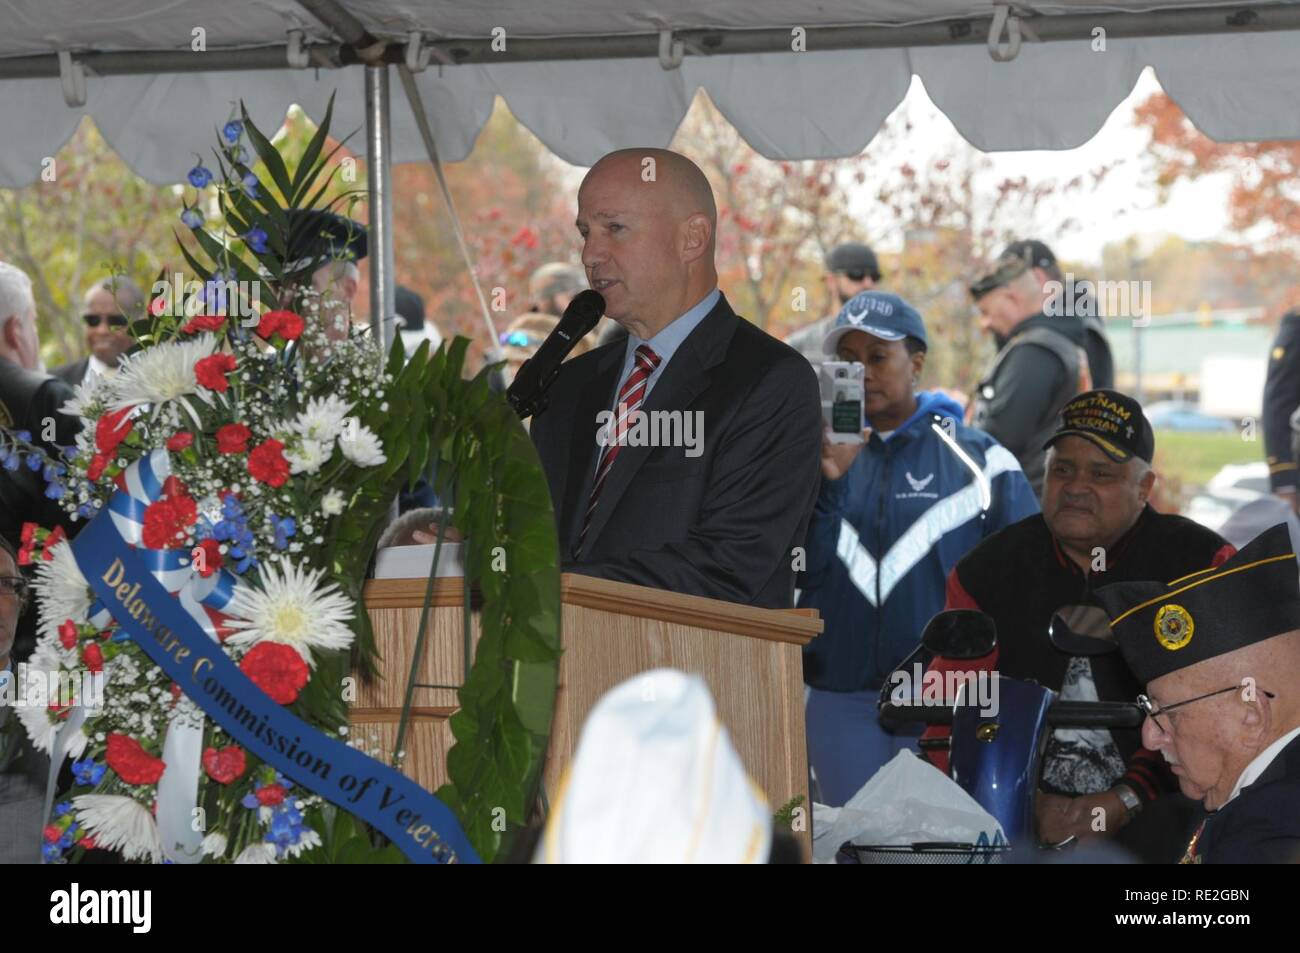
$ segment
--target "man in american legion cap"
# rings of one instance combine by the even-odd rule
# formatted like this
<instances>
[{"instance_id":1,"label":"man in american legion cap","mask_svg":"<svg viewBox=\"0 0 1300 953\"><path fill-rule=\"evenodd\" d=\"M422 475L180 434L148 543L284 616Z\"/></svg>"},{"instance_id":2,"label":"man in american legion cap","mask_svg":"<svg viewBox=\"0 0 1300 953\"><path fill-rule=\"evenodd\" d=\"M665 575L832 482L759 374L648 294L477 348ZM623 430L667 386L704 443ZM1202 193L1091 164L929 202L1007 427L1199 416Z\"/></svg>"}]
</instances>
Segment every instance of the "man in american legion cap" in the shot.
<instances>
[{"instance_id":1,"label":"man in american legion cap","mask_svg":"<svg viewBox=\"0 0 1300 953\"><path fill-rule=\"evenodd\" d=\"M1222 565L1165 583L1125 582L1099 589L1094 595L1108 614L1119 650L1148 693L1138 699L1148 713L1142 731L1145 746L1159 751L1171 765L1184 794L1201 801L1207 813L1199 823L1183 858L1184 863L1300 863L1300 579L1285 524L1268 529Z\"/></svg>"}]
</instances>

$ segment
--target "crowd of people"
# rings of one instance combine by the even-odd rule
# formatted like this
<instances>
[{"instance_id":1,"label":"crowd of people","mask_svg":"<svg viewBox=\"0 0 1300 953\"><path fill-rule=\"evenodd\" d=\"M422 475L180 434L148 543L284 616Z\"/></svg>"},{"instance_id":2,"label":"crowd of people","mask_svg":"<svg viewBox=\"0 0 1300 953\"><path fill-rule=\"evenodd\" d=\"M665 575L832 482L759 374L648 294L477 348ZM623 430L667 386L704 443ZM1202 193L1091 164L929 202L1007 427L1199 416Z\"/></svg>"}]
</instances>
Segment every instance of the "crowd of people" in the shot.
<instances>
[{"instance_id":1,"label":"crowd of people","mask_svg":"<svg viewBox=\"0 0 1300 953\"><path fill-rule=\"evenodd\" d=\"M720 289L714 261L717 213L710 185L692 161L663 149L612 152L590 169L577 195L582 267L548 264L532 277L529 308L496 341L512 376L554 329L569 299L589 286L606 302L604 323L573 350L530 428L553 499L564 570L762 607L817 609L825 629L804 651L807 736L814 799L841 806L901 749L916 750L946 771L942 729L919 734L882 723L876 712L881 686L916 646L927 621L946 608L976 609L994 619L999 639L994 653L976 660L927 659L935 671L958 665L1035 682L1072 701L1146 701L1149 717L1141 729L1057 730L1045 750L1037 807L1038 838L1045 843L1111 837L1142 860L1205 859L1188 842L1215 843L1221 856L1300 860L1300 703L1300 593L1290 544L1266 533L1240 553L1211 530L1151 507L1155 436L1138 401L1114 389L1113 363L1101 321L1047 306L1063 277L1053 252L1039 240L1015 241L970 283L970 299L996 351L965 406L944 389L920 390L931 342L924 315L892 290L873 250L857 242L834 247L826 261L826 283L839 309L780 342L736 314ZM131 344L125 319L144 308L141 290L120 278L97 283L85 294L86 357L47 376L41 368L30 282L12 265L0 265L0 406L4 425L65 446L70 435L37 432L87 374L111 374ZM862 365L861 439L831 441L817 376L827 360ZM1089 658L1060 652L1046 637L1054 616L1101 609L1109 615L1123 653ZM1289 417L1300 405L1292 374L1270 377L1269 406L1287 409L1287 433L1267 423L1270 460L1279 494L1295 493ZM700 414L705 439L699 447L632 444L624 438L638 414ZM21 470L0 473L5 538L46 506ZM355 285L355 260L365 255L350 238L328 248L324 279ZM1255 676L1267 692L1195 695L1213 674L1226 681ZM403 333L424 334L423 302L401 295ZM1174 615L1195 651L1165 616L1146 620L1149 608L1194 587ZM1300 317L1286 320L1272 363L1288 368ZM403 528L402 541L425 542L418 520ZM18 613L0 615L12 641ZM1232 825L1214 822L1234 801ZM1099 807L1111 821L1099 831L1093 820ZM1268 605L1229 613L1223 605Z\"/></svg>"}]
</instances>

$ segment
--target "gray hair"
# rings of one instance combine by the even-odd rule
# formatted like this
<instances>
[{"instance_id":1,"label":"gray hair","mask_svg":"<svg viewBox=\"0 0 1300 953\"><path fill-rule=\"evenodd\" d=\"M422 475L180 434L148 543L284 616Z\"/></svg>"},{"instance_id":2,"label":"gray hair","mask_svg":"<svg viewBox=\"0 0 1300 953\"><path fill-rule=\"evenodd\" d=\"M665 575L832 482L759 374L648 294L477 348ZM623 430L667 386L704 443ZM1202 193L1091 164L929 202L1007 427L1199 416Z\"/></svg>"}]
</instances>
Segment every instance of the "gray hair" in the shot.
<instances>
[{"instance_id":1,"label":"gray hair","mask_svg":"<svg viewBox=\"0 0 1300 953\"><path fill-rule=\"evenodd\" d=\"M86 299L97 290L107 291L112 296L124 315L132 320L143 314L145 303L145 292L133 281L124 275L110 275L91 285L85 292Z\"/></svg>"},{"instance_id":2,"label":"gray hair","mask_svg":"<svg viewBox=\"0 0 1300 953\"><path fill-rule=\"evenodd\" d=\"M34 309L35 305L31 281L28 275L20 269L6 262L0 261L0 327L12 316L25 316Z\"/></svg>"},{"instance_id":3,"label":"gray hair","mask_svg":"<svg viewBox=\"0 0 1300 953\"><path fill-rule=\"evenodd\" d=\"M533 272L529 280L530 292L534 299L548 299L555 295L581 291L587 287L585 272L579 267L564 262L553 262L541 266Z\"/></svg>"}]
</instances>

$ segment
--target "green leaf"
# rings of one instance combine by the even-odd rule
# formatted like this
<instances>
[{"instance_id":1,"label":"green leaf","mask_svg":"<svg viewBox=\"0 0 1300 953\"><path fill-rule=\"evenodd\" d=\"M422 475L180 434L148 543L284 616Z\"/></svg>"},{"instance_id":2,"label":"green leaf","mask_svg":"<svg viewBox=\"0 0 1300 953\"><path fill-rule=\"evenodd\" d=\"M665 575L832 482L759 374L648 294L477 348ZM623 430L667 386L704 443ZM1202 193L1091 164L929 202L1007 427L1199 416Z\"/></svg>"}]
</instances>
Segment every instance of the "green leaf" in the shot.
<instances>
[{"instance_id":1,"label":"green leaf","mask_svg":"<svg viewBox=\"0 0 1300 953\"><path fill-rule=\"evenodd\" d=\"M335 94L331 93L325 114L314 135L305 149L291 183L291 191L287 198L291 206L310 186L317 174L314 168L328 135L332 119Z\"/></svg>"},{"instance_id":2,"label":"green leaf","mask_svg":"<svg viewBox=\"0 0 1300 953\"><path fill-rule=\"evenodd\" d=\"M244 126L254 150L265 165L275 184L287 202L292 194L291 183L283 160L276 149L254 124L249 117L245 107L241 101L241 114Z\"/></svg>"}]
</instances>

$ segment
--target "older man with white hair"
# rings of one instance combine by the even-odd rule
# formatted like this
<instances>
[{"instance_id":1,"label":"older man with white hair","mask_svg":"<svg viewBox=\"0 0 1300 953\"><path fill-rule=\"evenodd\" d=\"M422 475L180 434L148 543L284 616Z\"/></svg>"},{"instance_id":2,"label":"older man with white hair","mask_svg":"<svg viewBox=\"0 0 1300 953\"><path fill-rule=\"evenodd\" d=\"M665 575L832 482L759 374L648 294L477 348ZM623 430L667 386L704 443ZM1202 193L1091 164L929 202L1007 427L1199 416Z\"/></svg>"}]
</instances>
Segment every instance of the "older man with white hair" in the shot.
<instances>
[{"instance_id":1,"label":"older man with white hair","mask_svg":"<svg viewBox=\"0 0 1300 953\"><path fill-rule=\"evenodd\" d=\"M1139 699L1148 714L1142 730L1144 744L1168 761L1184 795L1200 801L1207 812L1194 830L1182 863L1300 863L1300 626L1300 577L1285 524L1268 529L1218 568L1166 582L1121 583L1098 590L1095 596L1106 610L1123 657L1147 691Z\"/></svg>"},{"instance_id":2,"label":"older man with white hair","mask_svg":"<svg viewBox=\"0 0 1300 953\"><path fill-rule=\"evenodd\" d=\"M12 436L22 431L29 435L30 442L57 456L59 447L72 445L80 422L59 412L59 408L74 395L70 386L45 372L40 359L35 306L30 279L20 269L0 261L0 426ZM20 544L21 523L34 520L48 527L65 522L65 513L53 500L46 497L42 475L20 464L15 470L0 466L0 532L14 547Z\"/></svg>"}]
</instances>

